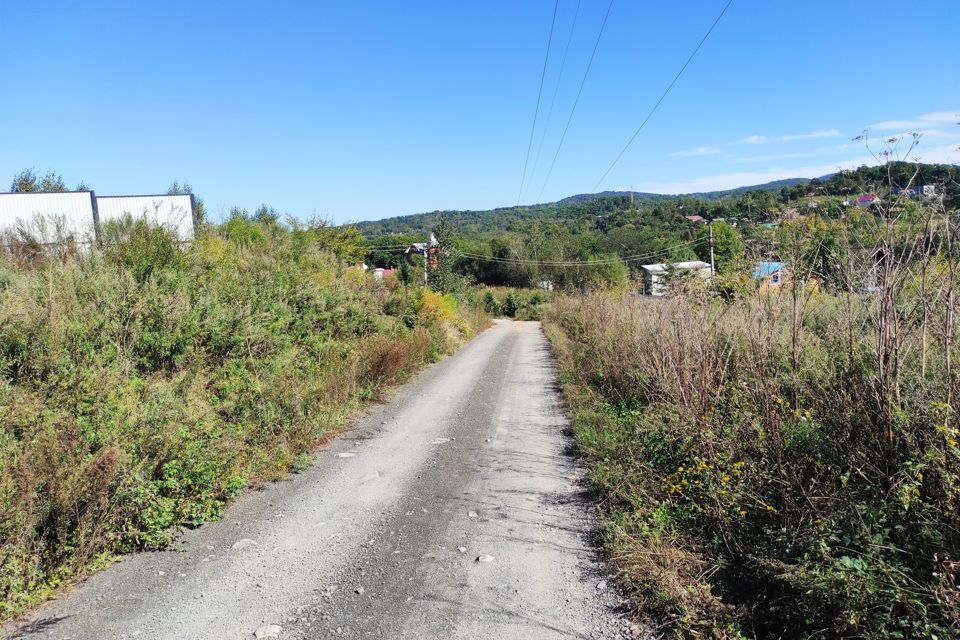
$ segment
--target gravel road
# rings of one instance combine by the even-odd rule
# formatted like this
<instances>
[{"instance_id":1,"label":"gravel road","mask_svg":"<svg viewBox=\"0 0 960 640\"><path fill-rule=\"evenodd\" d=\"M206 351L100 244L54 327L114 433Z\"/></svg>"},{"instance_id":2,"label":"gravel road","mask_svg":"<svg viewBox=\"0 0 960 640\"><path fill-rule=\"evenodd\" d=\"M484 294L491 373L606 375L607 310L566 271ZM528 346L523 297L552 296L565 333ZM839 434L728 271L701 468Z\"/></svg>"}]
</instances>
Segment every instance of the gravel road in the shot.
<instances>
[{"instance_id":1,"label":"gravel road","mask_svg":"<svg viewBox=\"0 0 960 640\"><path fill-rule=\"evenodd\" d=\"M453 356L433 365L359 419L352 430L318 453L312 468L242 497L221 521L187 531L169 551L134 554L77 586L8 635L13 638L207 640L254 638L400 638L527 639L632 637L627 623L614 612L617 600L589 538L596 533L592 510L583 495L582 473L567 452L570 445L549 350L538 323L500 321Z\"/></svg>"}]
</instances>

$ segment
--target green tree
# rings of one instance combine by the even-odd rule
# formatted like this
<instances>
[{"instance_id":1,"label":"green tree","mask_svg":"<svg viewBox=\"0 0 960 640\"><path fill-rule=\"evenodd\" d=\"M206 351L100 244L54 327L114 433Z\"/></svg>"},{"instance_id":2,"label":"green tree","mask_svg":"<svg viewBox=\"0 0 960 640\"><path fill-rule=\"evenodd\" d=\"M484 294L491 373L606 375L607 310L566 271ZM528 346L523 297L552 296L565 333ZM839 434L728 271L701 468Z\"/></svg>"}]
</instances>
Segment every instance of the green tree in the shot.
<instances>
[{"instance_id":1,"label":"green tree","mask_svg":"<svg viewBox=\"0 0 960 640\"><path fill-rule=\"evenodd\" d=\"M42 176L38 176L33 169L27 169L14 176L11 184L10 191L14 193L60 193L69 191L61 176L50 170Z\"/></svg>"},{"instance_id":2,"label":"green tree","mask_svg":"<svg viewBox=\"0 0 960 640\"><path fill-rule=\"evenodd\" d=\"M500 305L492 291L488 290L484 292L483 300L483 304L486 311L495 316L500 314L501 310Z\"/></svg>"},{"instance_id":3,"label":"green tree","mask_svg":"<svg viewBox=\"0 0 960 640\"><path fill-rule=\"evenodd\" d=\"M515 317L517 312L520 308L520 302L515 292L511 290L508 292L503 305L503 313L508 317Z\"/></svg>"},{"instance_id":4,"label":"green tree","mask_svg":"<svg viewBox=\"0 0 960 640\"><path fill-rule=\"evenodd\" d=\"M397 279L404 285L409 286L412 282L412 273L409 264L402 257L399 262Z\"/></svg>"},{"instance_id":5,"label":"green tree","mask_svg":"<svg viewBox=\"0 0 960 640\"><path fill-rule=\"evenodd\" d=\"M27 169L14 176L10 188L11 193L33 193L37 191L38 181L36 174L31 169Z\"/></svg>"},{"instance_id":6,"label":"green tree","mask_svg":"<svg viewBox=\"0 0 960 640\"><path fill-rule=\"evenodd\" d=\"M709 243L710 225L713 229L714 247L714 255L717 273L725 273L730 269L744 256L745 246L738 232L735 228L723 221L716 221L702 227L697 235L700 241L696 246L696 253L701 260L709 262L710 258L710 247Z\"/></svg>"}]
</instances>

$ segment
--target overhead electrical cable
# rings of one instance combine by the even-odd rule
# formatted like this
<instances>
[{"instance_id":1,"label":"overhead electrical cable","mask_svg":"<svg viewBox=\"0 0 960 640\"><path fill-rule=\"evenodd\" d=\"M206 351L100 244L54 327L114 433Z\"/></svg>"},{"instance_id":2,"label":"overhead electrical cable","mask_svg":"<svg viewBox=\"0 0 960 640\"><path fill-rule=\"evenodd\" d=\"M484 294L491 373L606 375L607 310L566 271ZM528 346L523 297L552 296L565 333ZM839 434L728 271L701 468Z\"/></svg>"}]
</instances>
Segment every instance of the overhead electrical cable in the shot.
<instances>
[{"instance_id":1,"label":"overhead electrical cable","mask_svg":"<svg viewBox=\"0 0 960 640\"><path fill-rule=\"evenodd\" d=\"M526 180L526 175L540 107L545 76L549 59L558 8L559 4L559 0L555 0L555 5L549 33L548 41L541 76L535 111L529 139L520 187L518 194L517 204L519 205Z\"/></svg>"},{"instance_id":2,"label":"overhead electrical cable","mask_svg":"<svg viewBox=\"0 0 960 640\"><path fill-rule=\"evenodd\" d=\"M606 25L614 2L614 0L610 0L587 66L583 76L575 99L571 109L558 145L545 179L537 197L538 202L542 197L543 193L548 183L564 142L582 93L586 81L594 60Z\"/></svg>"},{"instance_id":3,"label":"overhead electrical cable","mask_svg":"<svg viewBox=\"0 0 960 640\"><path fill-rule=\"evenodd\" d=\"M694 58L720 21L734 0L728 0L726 4L685 62L657 101L636 130L604 173L593 188L592 191L596 191L635 140L644 127L657 110L666 97Z\"/></svg>"},{"instance_id":4,"label":"overhead electrical cable","mask_svg":"<svg viewBox=\"0 0 960 640\"><path fill-rule=\"evenodd\" d=\"M655 252L605 259L583 261L571 260L549 261L515 258L505 258L472 253L455 250L454 254L467 258L497 263L548 266L587 266L613 264L620 262L633 262L665 256L679 249L691 247L705 242L708 238L701 238L696 240L668 247Z\"/></svg>"},{"instance_id":5,"label":"overhead electrical cable","mask_svg":"<svg viewBox=\"0 0 960 640\"><path fill-rule=\"evenodd\" d=\"M538 146L535 156L535 160L531 172L531 176L535 175L539 165L539 161L548 132L560 86L561 86L570 47L579 15L582 0L578 0L565 46L560 68L540 140Z\"/></svg>"}]
</instances>

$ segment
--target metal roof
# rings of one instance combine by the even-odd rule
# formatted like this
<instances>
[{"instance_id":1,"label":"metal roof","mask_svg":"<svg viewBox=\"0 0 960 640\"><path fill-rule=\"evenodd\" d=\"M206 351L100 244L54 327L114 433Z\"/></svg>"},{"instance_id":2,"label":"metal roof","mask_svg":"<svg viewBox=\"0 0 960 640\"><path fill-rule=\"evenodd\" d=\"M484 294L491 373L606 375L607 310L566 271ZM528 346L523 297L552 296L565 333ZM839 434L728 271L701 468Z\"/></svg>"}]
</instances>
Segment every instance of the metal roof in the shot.
<instances>
[{"instance_id":1,"label":"metal roof","mask_svg":"<svg viewBox=\"0 0 960 640\"><path fill-rule=\"evenodd\" d=\"M754 278L762 278L767 277L783 269L785 265L781 262L769 261L764 261L759 263L753 274Z\"/></svg>"},{"instance_id":2,"label":"metal roof","mask_svg":"<svg viewBox=\"0 0 960 640\"><path fill-rule=\"evenodd\" d=\"M688 270L710 268L710 264L702 261L684 261L686 262L668 263L661 263L645 265L641 265L641 268L651 272L664 272L671 268L673 269Z\"/></svg>"}]
</instances>

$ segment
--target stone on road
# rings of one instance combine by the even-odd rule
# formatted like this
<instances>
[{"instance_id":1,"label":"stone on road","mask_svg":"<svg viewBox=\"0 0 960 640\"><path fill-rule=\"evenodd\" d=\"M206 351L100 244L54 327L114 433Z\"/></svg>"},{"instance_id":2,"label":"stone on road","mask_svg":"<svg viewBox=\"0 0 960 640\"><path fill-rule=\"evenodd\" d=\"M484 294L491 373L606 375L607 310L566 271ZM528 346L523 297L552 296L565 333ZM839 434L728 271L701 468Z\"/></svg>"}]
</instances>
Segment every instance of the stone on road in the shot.
<instances>
[{"instance_id":1,"label":"stone on road","mask_svg":"<svg viewBox=\"0 0 960 640\"><path fill-rule=\"evenodd\" d=\"M535 639L631 637L634 628L615 615L616 592L603 588L606 575L589 541L596 524L589 504L583 498L582 475L567 451L570 446L549 348L538 323L499 321L453 356L433 365L398 390L391 400L368 410L349 432L336 439L308 470L243 496L220 521L183 533L176 544L164 552L134 554L72 589L8 633L15 638L193 640L353 638Z\"/></svg>"}]
</instances>

